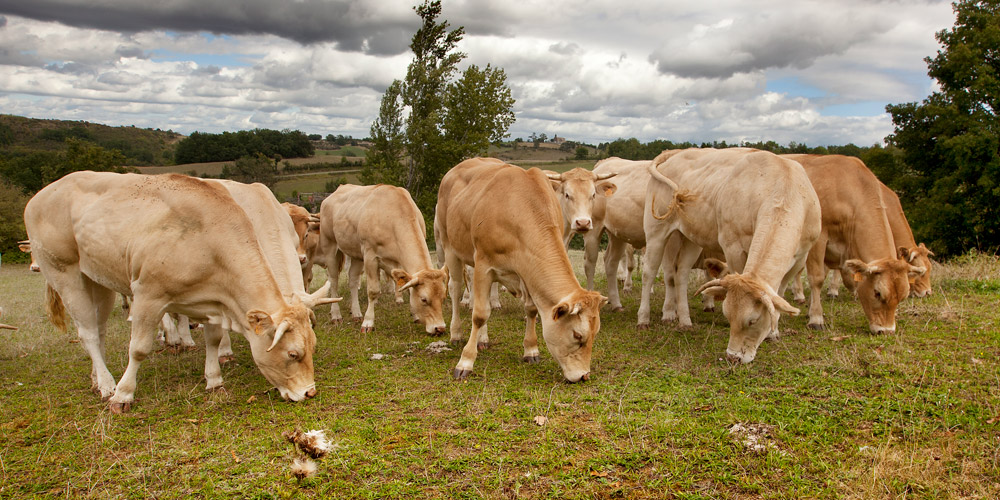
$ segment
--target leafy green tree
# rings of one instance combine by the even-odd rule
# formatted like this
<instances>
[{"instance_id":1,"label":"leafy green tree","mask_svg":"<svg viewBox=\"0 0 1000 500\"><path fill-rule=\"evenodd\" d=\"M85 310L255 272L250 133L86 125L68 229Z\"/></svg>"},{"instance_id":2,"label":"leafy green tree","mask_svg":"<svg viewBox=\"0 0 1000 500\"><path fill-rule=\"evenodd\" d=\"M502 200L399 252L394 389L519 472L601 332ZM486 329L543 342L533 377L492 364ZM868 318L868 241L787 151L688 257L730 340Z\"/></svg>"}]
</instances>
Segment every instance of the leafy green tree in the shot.
<instances>
[{"instance_id":1,"label":"leafy green tree","mask_svg":"<svg viewBox=\"0 0 1000 500\"><path fill-rule=\"evenodd\" d=\"M886 140L900 148L909 171L897 178L891 187L898 189L917 240L926 242L938 255L955 255L972 248L994 249L1000 246L1000 91L1000 2L993 0L965 0L952 4L957 20L951 29L938 32L936 36L942 47L935 56L926 58L930 76L938 82L940 89L919 103L913 102L887 106L896 130Z\"/></svg>"},{"instance_id":2,"label":"leafy green tree","mask_svg":"<svg viewBox=\"0 0 1000 500\"><path fill-rule=\"evenodd\" d=\"M589 151L587 147L582 146L578 146L575 150L575 154L574 159L579 160L586 160L589 155Z\"/></svg>"},{"instance_id":3,"label":"leafy green tree","mask_svg":"<svg viewBox=\"0 0 1000 500\"><path fill-rule=\"evenodd\" d=\"M263 184L269 188L273 188L276 181L276 172L274 164L269 157L259 153L253 156L247 156L239 158L231 167L227 165L223 170L223 177L245 183L251 183L258 182Z\"/></svg>"},{"instance_id":4,"label":"leafy green tree","mask_svg":"<svg viewBox=\"0 0 1000 500\"><path fill-rule=\"evenodd\" d=\"M514 119L512 109L513 103L503 70L489 66L484 69L472 66L465 70L457 80L452 81L465 54L455 49L464 34L464 28L451 29L447 21L438 21L441 11L441 1L426 1L414 9L423 22L411 41L410 47L414 55L403 81L395 81L384 94L379 116L371 128L373 146L366 156L368 163L362 175L363 183L381 182L404 186L428 219L432 216L440 180L449 169L465 158L485 152L491 142L503 138Z\"/></svg>"},{"instance_id":5,"label":"leafy green tree","mask_svg":"<svg viewBox=\"0 0 1000 500\"><path fill-rule=\"evenodd\" d=\"M0 253L4 262L21 262L29 260L27 254L22 255L17 246L18 241L26 239L23 217L24 208L29 198L19 187L4 181L0 181Z\"/></svg>"}]
</instances>

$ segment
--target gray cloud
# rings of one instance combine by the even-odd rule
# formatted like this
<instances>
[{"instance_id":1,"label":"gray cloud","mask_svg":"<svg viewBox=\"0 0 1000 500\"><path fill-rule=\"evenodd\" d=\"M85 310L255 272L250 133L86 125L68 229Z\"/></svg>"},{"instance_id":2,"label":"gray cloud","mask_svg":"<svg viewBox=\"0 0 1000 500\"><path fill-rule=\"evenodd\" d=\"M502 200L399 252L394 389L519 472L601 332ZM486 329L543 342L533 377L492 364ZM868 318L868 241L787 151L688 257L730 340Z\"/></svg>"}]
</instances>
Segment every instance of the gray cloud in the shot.
<instances>
[{"instance_id":1,"label":"gray cloud","mask_svg":"<svg viewBox=\"0 0 1000 500\"><path fill-rule=\"evenodd\" d=\"M411 12L405 12L397 19L369 9L368 3L345 0L303 0L292 2L268 0L179 0L167 2L140 0L97 0L85 3L77 0L0 0L0 13L43 21L58 22L69 26L131 33L154 30L193 32L205 31L222 35L250 35L271 34L305 44L335 41L340 49L378 54L396 54L407 50L409 38L419 25L419 19Z\"/></svg>"}]
</instances>

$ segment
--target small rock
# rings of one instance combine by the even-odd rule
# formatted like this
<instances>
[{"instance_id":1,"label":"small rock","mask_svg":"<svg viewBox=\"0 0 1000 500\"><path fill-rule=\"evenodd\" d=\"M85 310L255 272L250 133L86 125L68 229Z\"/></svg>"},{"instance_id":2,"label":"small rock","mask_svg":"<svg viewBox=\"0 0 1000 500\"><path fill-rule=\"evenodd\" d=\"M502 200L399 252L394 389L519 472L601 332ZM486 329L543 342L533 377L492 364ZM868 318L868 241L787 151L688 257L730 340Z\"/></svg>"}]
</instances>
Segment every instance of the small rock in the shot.
<instances>
[{"instance_id":1,"label":"small rock","mask_svg":"<svg viewBox=\"0 0 1000 500\"><path fill-rule=\"evenodd\" d=\"M540 416L535 416L533 420L539 426L544 426L547 422L547 417L539 415Z\"/></svg>"},{"instance_id":2,"label":"small rock","mask_svg":"<svg viewBox=\"0 0 1000 500\"><path fill-rule=\"evenodd\" d=\"M373 353L370 359L375 360L381 360L385 357L384 354L379 353L375 353L374 355Z\"/></svg>"}]
</instances>

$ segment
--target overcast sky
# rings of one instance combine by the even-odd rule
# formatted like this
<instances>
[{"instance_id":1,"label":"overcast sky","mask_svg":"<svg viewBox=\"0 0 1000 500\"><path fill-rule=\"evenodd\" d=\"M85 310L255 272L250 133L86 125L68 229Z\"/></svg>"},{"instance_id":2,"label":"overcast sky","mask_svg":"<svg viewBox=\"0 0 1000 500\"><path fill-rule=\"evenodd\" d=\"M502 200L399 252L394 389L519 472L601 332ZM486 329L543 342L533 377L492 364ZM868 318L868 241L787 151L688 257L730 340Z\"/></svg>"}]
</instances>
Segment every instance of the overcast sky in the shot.
<instances>
[{"instance_id":1,"label":"overcast sky","mask_svg":"<svg viewBox=\"0 0 1000 500\"><path fill-rule=\"evenodd\" d=\"M706 0L696 1L654 0L444 0L442 18L467 31L459 48L469 56L463 63L504 68L516 102L511 138L544 133L595 144L621 138L709 141L771 140L816 145L878 143L893 129L885 104L921 100L934 89L923 58L938 52L934 34L954 23L950 2L930 0ZM231 131L256 128L297 129L307 133L367 136L383 91L395 79L403 79L411 56L408 45L420 22L409 0L0 0L0 113L165 129L182 133Z\"/></svg>"}]
</instances>

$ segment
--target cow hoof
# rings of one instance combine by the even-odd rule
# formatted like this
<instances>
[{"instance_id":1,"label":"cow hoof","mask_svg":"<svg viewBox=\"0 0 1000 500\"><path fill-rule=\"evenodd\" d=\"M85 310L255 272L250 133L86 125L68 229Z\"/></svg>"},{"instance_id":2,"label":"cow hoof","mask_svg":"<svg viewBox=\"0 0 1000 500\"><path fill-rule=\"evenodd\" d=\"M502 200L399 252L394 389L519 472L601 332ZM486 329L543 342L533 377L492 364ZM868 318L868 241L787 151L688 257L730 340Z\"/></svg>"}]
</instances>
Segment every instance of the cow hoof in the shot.
<instances>
[{"instance_id":1,"label":"cow hoof","mask_svg":"<svg viewBox=\"0 0 1000 500\"><path fill-rule=\"evenodd\" d=\"M815 330L822 330L823 328L823 323L817 324L810 323L809 325L808 323L808 328Z\"/></svg>"},{"instance_id":2,"label":"cow hoof","mask_svg":"<svg viewBox=\"0 0 1000 500\"><path fill-rule=\"evenodd\" d=\"M175 355L180 353L180 346L176 345L168 345L164 347L164 352Z\"/></svg>"},{"instance_id":3,"label":"cow hoof","mask_svg":"<svg viewBox=\"0 0 1000 500\"><path fill-rule=\"evenodd\" d=\"M402 304L404 303L403 299L399 298L395 300L396 305L397 304Z\"/></svg>"},{"instance_id":4,"label":"cow hoof","mask_svg":"<svg viewBox=\"0 0 1000 500\"><path fill-rule=\"evenodd\" d=\"M532 355L534 356L526 356L522 357L522 361L526 363L533 364L539 363L540 359L541 358L537 355Z\"/></svg>"},{"instance_id":5,"label":"cow hoof","mask_svg":"<svg viewBox=\"0 0 1000 500\"><path fill-rule=\"evenodd\" d=\"M235 356L233 355L226 355L222 356L219 356L219 363L221 364L225 364L235 360Z\"/></svg>"},{"instance_id":6,"label":"cow hoof","mask_svg":"<svg viewBox=\"0 0 1000 500\"><path fill-rule=\"evenodd\" d=\"M183 351L188 352L189 352L193 351L197 349L197 346L195 345L186 345L182 347Z\"/></svg>"},{"instance_id":7,"label":"cow hoof","mask_svg":"<svg viewBox=\"0 0 1000 500\"><path fill-rule=\"evenodd\" d=\"M463 369L455 368L452 375L454 380L463 380L467 378L472 372L471 370L467 370Z\"/></svg>"},{"instance_id":8,"label":"cow hoof","mask_svg":"<svg viewBox=\"0 0 1000 500\"><path fill-rule=\"evenodd\" d=\"M641 331L642 330L648 330L650 329L650 325L647 323L640 323L638 324L637 325L637 329Z\"/></svg>"},{"instance_id":9,"label":"cow hoof","mask_svg":"<svg viewBox=\"0 0 1000 500\"><path fill-rule=\"evenodd\" d=\"M839 294L827 294L827 298L832 300L833 299L837 299L839 298ZM804 301L804 299L802 303L806 302Z\"/></svg>"},{"instance_id":10,"label":"cow hoof","mask_svg":"<svg viewBox=\"0 0 1000 500\"><path fill-rule=\"evenodd\" d=\"M679 331L684 332L692 331L694 329L693 325L689 325L679 324L675 327L675 330ZM669 324L674 322L673 321L664 321L665 324Z\"/></svg>"},{"instance_id":11,"label":"cow hoof","mask_svg":"<svg viewBox=\"0 0 1000 500\"><path fill-rule=\"evenodd\" d=\"M224 395L225 396L229 396L229 392L227 390L223 385L220 385L209 389L207 389L207 392L214 394Z\"/></svg>"},{"instance_id":12,"label":"cow hoof","mask_svg":"<svg viewBox=\"0 0 1000 500\"><path fill-rule=\"evenodd\" d=\"M489 346L489 344L484 342L478 342L477 345L477 350L481 352L487 350Z\"/></svg>"},{"instance_id":13,"label":"cow hoof","mask_svg":"<svg viewBox=\"0 0 1000 500\"><path fill-rule=\"evenodd\" d=\"M801 305L806 303L806 301L805 297L797 298L793 298L794 302Z\"/></svg>"},{"instance_id":14,"label":"cow hoof","mask_svg":"<svg viewBox=\"0 0 1000 500\"><path fill-rule=\"evenodd\" d=\"M126 413L130 411L131 403L128 402L124 403L109 403L109 410L114 414L121 414Z\"/></svg>"},{"instance_id":15,"label":"cow hoof","mask_svg":"<svg viewBox=\"0 0 1000 500\"><path fill-rule=\"evenodd\" d=\"M715 312L715 308L714 306L710 306L708 307L704 307L703 310L705 312Z\"/></svg>"},{"instance_id":16,"label":"cow hoof","mask_svg":"<svg viewBox=\"0 0 1000 500\"><path fill-rule=\"evenodd\" d=\"M352 321L355 322L361 322L363 319L363 317L361 316L352 316Z\"/></svg>"},{"instance_id":17,"label":"cow hoof","mask_svg":"<svg viewBox=\"0 0 1000 500\"><path fill-rule=\"evenodd\" d=\"M375 327L373 326L363 326L361 329L361 333L370 333L375 331Z\"/></svg>"},{"instance_id":18,"label":"cow hoof","mask_svg":"<svg viewBox=\"0 0 1000 500\"><path fill-rule=\"evenodd\" d=\"M617 313L622 312L624 311L624 307L620 306L617 306L612 308L612 312Z\"/></svg>"},{"instance_id":19,"label":"cow hoof","mask_svg":"<svg viewBox=\"0 0 1000 500\"><path fill-rule=\"evenodd\" d=\"M464 343L462 339L450 339L450 344L453 346L458 346L463 344Z\"/></svg>"},{"instance_id":20,"label":"cow hoof","mask_svg":"<svg viewBox=\"0 0 1000 500\"><path fill-rule=\"evenodd\" d=\"M343 318L331 318L330 320L330 324L333 325L339 325L343 322Z\"/></svg>"}]
</instances>

